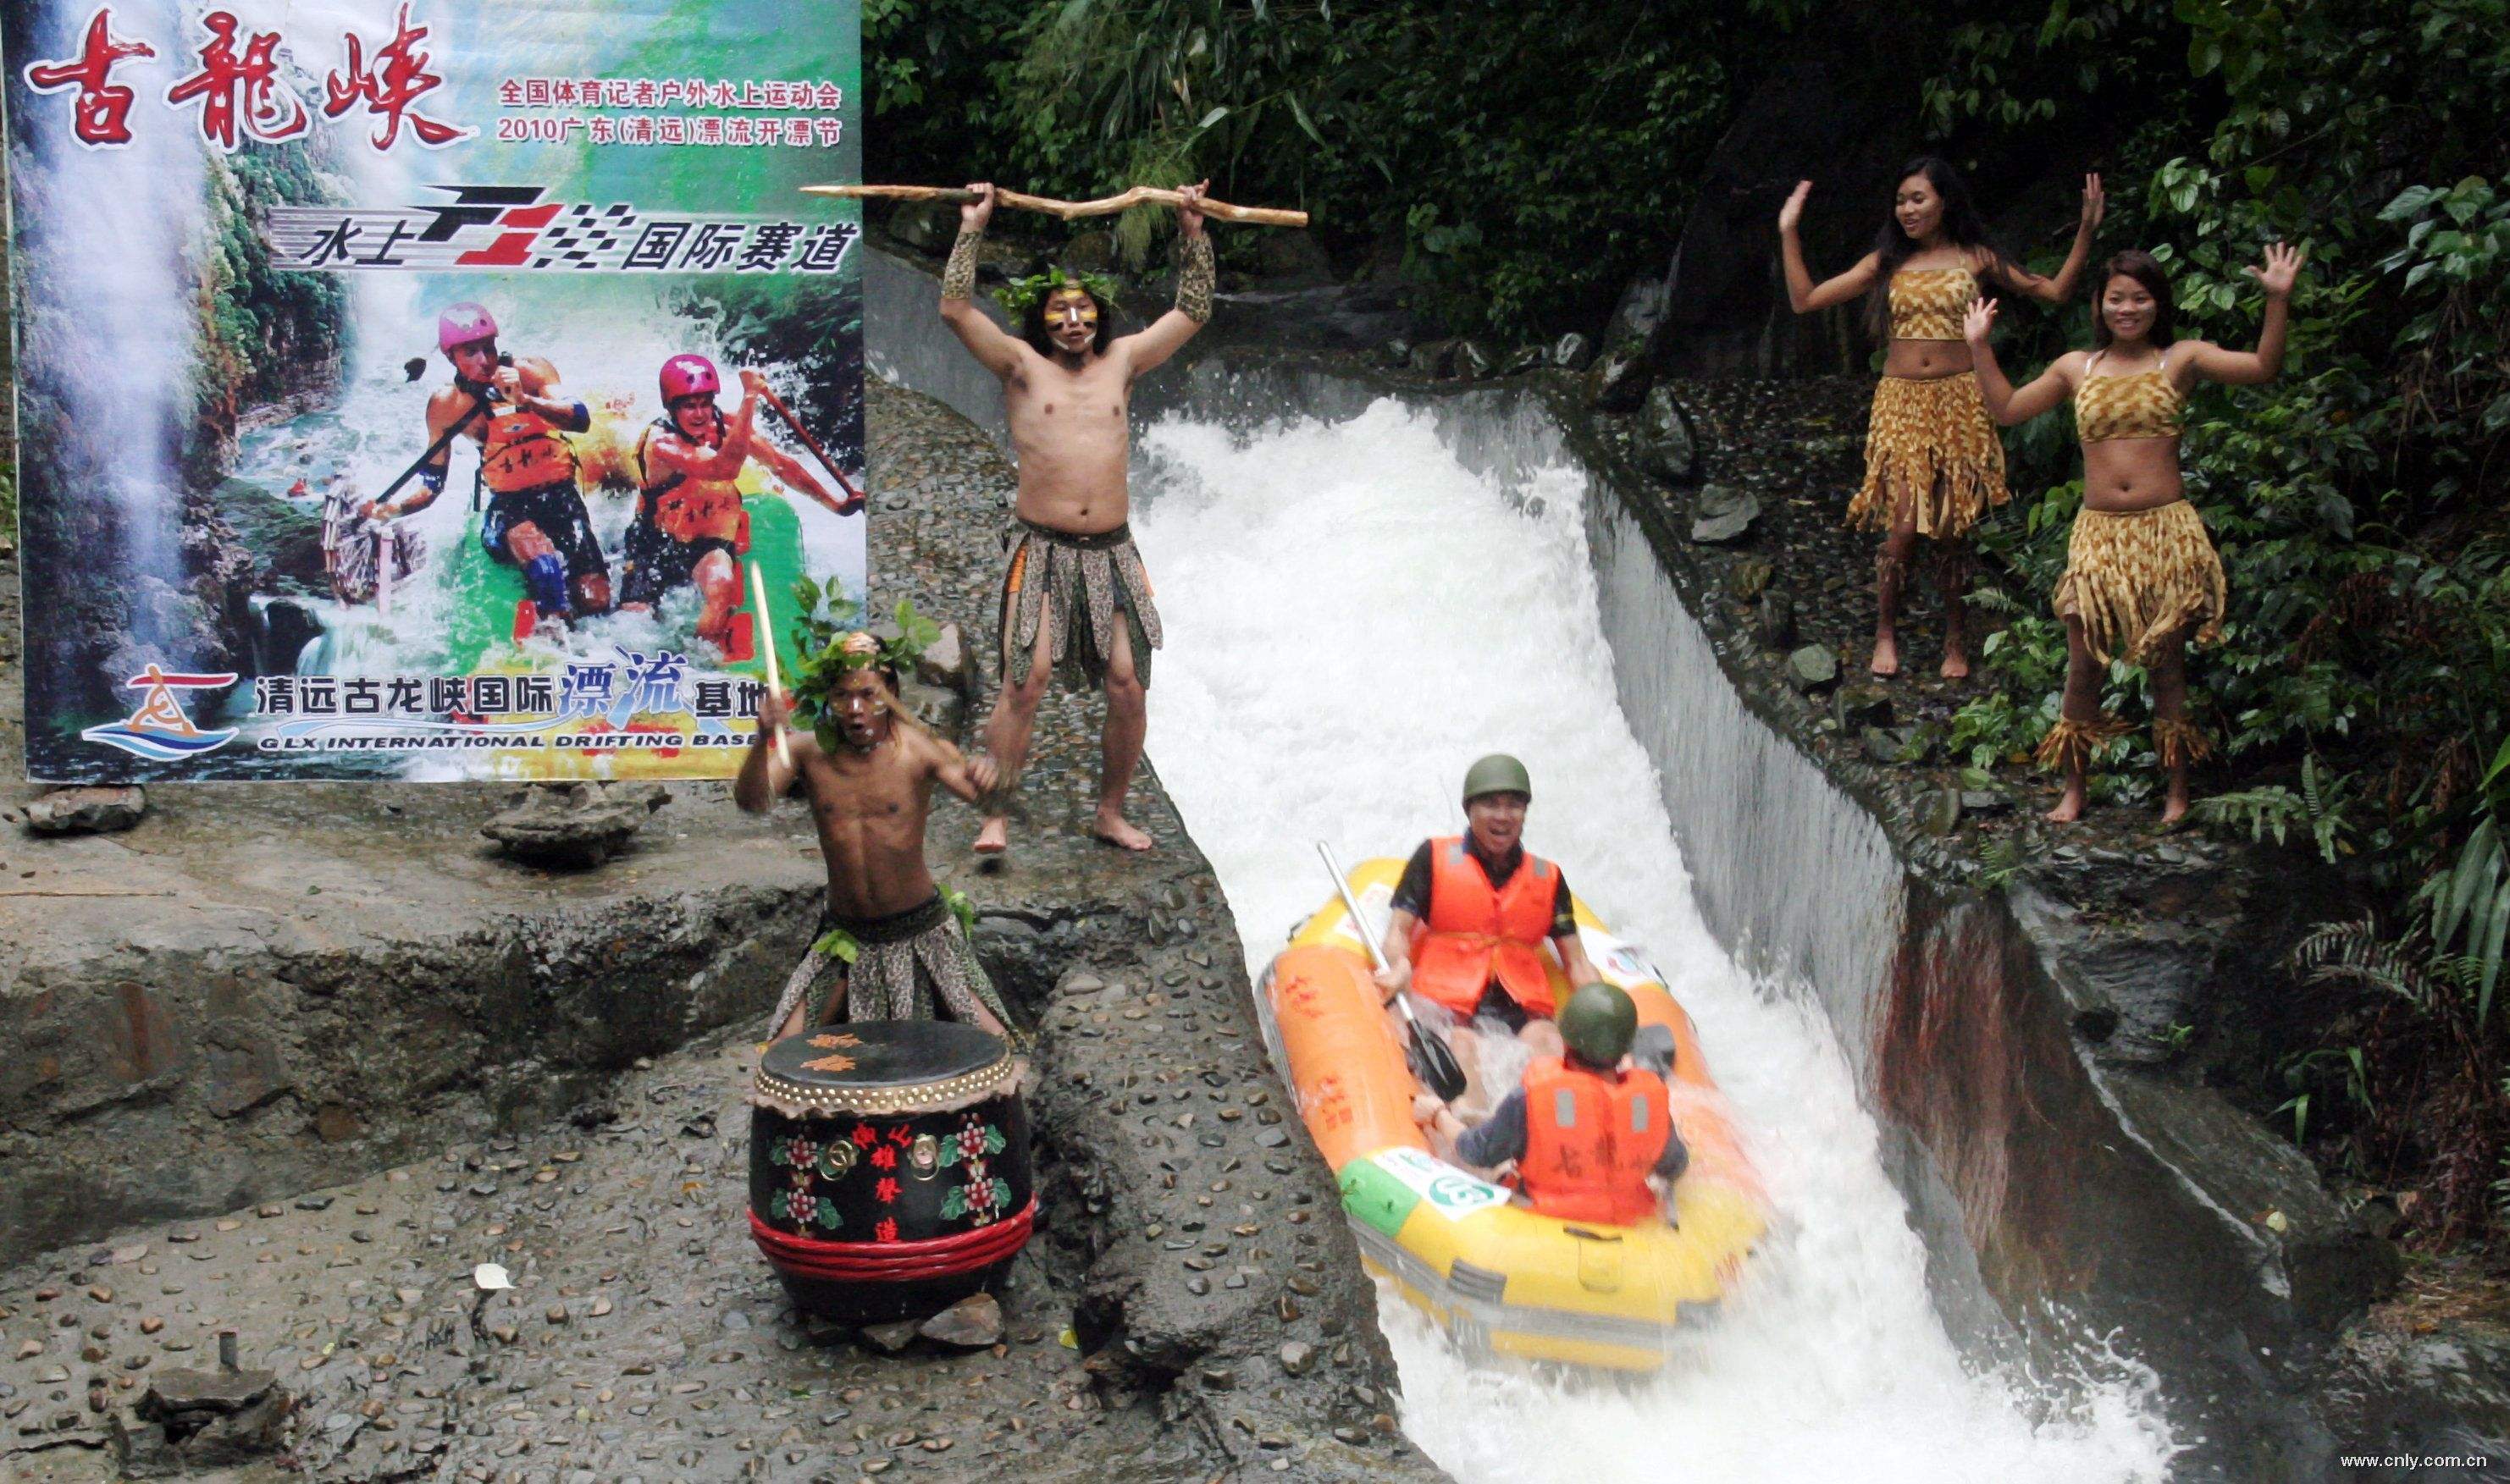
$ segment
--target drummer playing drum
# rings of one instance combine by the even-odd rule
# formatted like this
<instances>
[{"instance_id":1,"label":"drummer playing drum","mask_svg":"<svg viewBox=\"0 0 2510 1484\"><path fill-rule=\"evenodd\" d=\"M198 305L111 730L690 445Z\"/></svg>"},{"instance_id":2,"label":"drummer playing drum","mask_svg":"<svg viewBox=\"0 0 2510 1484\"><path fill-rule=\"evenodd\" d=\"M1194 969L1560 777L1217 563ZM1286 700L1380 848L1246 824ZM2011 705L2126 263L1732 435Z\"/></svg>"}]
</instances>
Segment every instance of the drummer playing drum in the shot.
<instances>
[{"instance_id":1,"label":"drummer playing drum","mask_svg":"<svg viewBox=\"0 0 2510 1484\"><path fill-rule=\"evenodd\" d=\"M946 1019L971 1023L1018 1043L1007 1012L928 869L923 848L934 783L972 804L996 782L990 759L968 760L953 746L918 725L898 702L896 659L868 632L848 635L822 664L840 667L818 733L790 730L791 695L762 695L756 733L735 784L735 800L745 812L764 813L800 781L811 803L828 875L826 904L814 946L790 977L770 1023L777 1039L830 1020ZM788 738L789 763L774 744L780 731Z\"/></svg>"}]
</instances>

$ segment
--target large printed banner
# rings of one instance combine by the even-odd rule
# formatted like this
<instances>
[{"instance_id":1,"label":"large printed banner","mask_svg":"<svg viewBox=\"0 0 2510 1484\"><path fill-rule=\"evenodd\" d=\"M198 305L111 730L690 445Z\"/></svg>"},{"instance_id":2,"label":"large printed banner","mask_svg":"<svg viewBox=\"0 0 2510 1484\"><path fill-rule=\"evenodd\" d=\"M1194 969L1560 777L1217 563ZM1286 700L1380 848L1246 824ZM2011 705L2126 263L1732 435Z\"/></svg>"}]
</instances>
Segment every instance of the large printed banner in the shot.
<instances>
[{"instance_id":1,"label":"large printed banner","mask_svg":"<svg viewBox=\"0 0 2510 1484\"><path fill-rule=\"evenodd\" d=\"M20 430L28 771L48 781L268 778L445 779L729 775L751 732L770 644L789 665L797 579L845 602L865 590L858 207L799 194L801 184L859 179L858 4L842 0L10 0L4 33ZM760 568L775 623L754 612L746 570Z\"/></svg>"}]
</instances>

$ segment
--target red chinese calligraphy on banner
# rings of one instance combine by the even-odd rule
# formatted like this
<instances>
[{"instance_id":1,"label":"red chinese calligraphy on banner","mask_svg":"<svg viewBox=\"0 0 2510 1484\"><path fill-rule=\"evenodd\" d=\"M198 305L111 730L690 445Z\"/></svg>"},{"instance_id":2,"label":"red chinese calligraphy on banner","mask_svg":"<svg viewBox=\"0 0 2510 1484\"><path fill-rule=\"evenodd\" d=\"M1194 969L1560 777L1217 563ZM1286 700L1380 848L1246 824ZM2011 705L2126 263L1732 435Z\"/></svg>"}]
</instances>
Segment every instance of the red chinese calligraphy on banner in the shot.
<instances>
[{"instance_id":1,"label":"red chinese calligraphy on banner","mask_svg":"<svg viewBox=\"0 0 2510 1484\"><path fill-rule=\"evenodd\" d=\"M429 55L416 47L429 33L427 25L411 25L407 4L398 11L394 39L376 53L371 69L361 67L362 39L354 31L346 33L347 71L327 74L323 116L336 119L363 101L368 112L384 120L370 140L378 150L389 150L397 140L404 122L422 145L438 148L475 132L421 115L411 106L424 94L441 85L441 76L428 70Z\"/></svg>"},{"instance_id":2,"label":"red chinese calligraphy on banner","mask_svg":"<svg viewBox=\"0 0 2510 1484\"><path fill-rule=\"evenodd\" d=\"M110 10L99 7L89 22L81 55L73 59L31 63L23 73L31 90L40 93L76 89L73 134L84 146L112 147L127 145L132 137L127 118L136 93L130 88L110 84L110 74L117 63L131 58L156 56L154 49L141 42L117 40L110 33Z\"/></svg>"},{"instance_id":3,"label":"red chinese calligraphy on banner","mask_svg":"<svg viewBox=\"0 0 2510 1484\"><path fill-rule=\"evenodd\" d=\"M231 12L211 11L202 19L211 38L199 52L202 69L172 86L165 96L170 105L201 99L203 135L223 152L232 153L240 143L239 130L263 142L280 143L306 131L313 118L300 99L279 82L275 51L282 38L279 32L253 32L239 56L236 45L241 23Z\"/></svg>"}]
</instances>

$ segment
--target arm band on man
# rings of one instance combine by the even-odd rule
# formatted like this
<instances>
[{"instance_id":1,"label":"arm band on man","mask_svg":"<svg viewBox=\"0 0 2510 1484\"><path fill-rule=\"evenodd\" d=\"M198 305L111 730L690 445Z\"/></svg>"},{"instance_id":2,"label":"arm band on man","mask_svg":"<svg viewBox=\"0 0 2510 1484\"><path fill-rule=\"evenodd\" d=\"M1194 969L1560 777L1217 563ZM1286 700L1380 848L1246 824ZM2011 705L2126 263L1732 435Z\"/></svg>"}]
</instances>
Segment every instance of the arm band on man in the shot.
<instances>
[{"instance_id":1,"label":"arm band on man","mask_svg":"<svg viewBox=\"0 0 2510 1484\"><path fill-rule=\"evenodd\" d=\"M589 429L590 421L589 407L585 402L579 400L571 404L567 413L557 421L562 430L570 432L583 432Z\"/></svg>"},{"instance_id":2,"label":"arm band on man","mask_svg":"<svg viewBox=\"0 0 2510 1484\"><path fill-rule=\"evenodd\" d=\"M1208 235L1183 238L1180 242L1178 278L1174 308L1198 324L1207 323L1212 316L1217 266Z\"/></svg>"},{"instance_id":3,"label":"arm band on man","mask_svg":"<svg viewBox=\"0 0 2510 1484\"><path fill-rule=\"evenodd\" d=\"M963 227L955 241L942 275L941 299L946 300L972 300L977 265L977 249L983 235L981 229Z\"/></svg>"}]
</instances>

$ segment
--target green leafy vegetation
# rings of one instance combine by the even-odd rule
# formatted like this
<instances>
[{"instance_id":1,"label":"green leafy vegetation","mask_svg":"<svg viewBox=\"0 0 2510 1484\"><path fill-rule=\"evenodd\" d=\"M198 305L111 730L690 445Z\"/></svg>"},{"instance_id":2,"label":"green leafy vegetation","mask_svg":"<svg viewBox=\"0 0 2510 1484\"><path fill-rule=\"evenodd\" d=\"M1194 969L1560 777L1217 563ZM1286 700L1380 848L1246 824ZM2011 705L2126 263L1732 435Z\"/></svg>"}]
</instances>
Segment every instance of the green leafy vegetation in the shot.
<instances>
[{"instance_id":1,"label":"green leafy vegetation","mask_svg":"<svg viewBox=\"0 0 2510 1484\"><path fill-rule=\"evenodd\" d=\"M2314 934L2295 962L2328 1001L2322 1045L2293 1047L2257 1107L2282 1100L2297 1137L2370 1180L2425 1190L2410 1228L2434 1241L2490 1229L2510 1129L2502 1067L2510 1027L2499 965L2510 919L2500 820L2510 784L2487 766L2510 731L2510 156L2497 101L2510 87L2510 0L1984 0L1952 8L1885 7L1932 36L1915 125L1982 180L2070 185L2073 170L2101 169L2112 203L2100 250L2147 246L2172 271L2183 336L2252 345L2263 300L2243 270L2276 240L2307 248L2283 377L2266 388L2198 391L2184 445L2187 489L2225 555L2232 601L2222 642L2194 659L2192 711L2219 750L2200 777L2199 827L2282 842L2346 877L2377 912ZM1741 7L1443 6L1413 0L1071 0L1044 7L871 0L865 19L879 177L954 181L976 169L1033 189L1074 196L1208 175L1226 199L1305 205L1343 270L1398 278L1452 329L1524 340L1596 324L1630 275L1667 262L1710 149L1775 60L1842 19L1772 0ZM2073 429L2058 416L2007 438L2015 501L1982 530L1982 690L1953 721L1952 755L1974 772L2018 772L2057 716L2065 636L2046 609L2081 493ZM2057 315L2007 316L2006 365L2025 373L2088 337L2087 294ZM2157 791L2149 733L2130 733L2098 759L2093 800L2149 807ZM2123 663L2104 676L2105 708L2149 718L2149 677ZM1120 246L1139 257L1164 223L1150 211L1120 225ZM1226 253L1265 251L1256 234L1221 234ZM1991 883L2024 869L2016 853L1985 863Z\"/></svg>"},{"instance_id":2,"label":"green leafy vegetation","mask_svg":"<svg viewBox=\"0 0 2510 1484\"><path fill-rule=\"evenodd\" d=\"M2225 555L2232 603L2222 645L2196 660L2194 713L2222 744L2232 787L2196 805L2206 826L2307 849L2350 873L2381 910L2311 933L2292 962L2336 998L2323 1016L2325 1043L2291 1055L2284 1071L2295 1136L2373 1181L2420 1185L2414 1227L2436 1242L2493 1228L2510 1120L2500 1065L2510 1035L2499 972L2510 911L2500 828L2510 720L2510 531L2504 521L2510 419L2510 157L2497 102L2510 78L2510 16L2501 0L2341 0L2302 7L2236 0L2073 5L2061 1L1962 27L1952 65L1927 88L1931 125L1940 132L1995 125L2058 146L2123 118L2136 122L2104 160L2113 202L2102 246L2147 246L2171 268L2183 336L2253 344L2261 297L2240 270L2279 239L2307 246L2283 378L2266 388L2202 390L2192 401L2184 450L2188 489ZM1985 538L2007 591L2045 595L2062 566L2079 464L2062 418L2009 439L2016 502ZM2015 759L2052 721L2059 636L2035 614L2019 612L1984 658L1996 690L1963 710L1955 732L1977 762ZM2028 371L2089 334L2080 305L2060 320L2020 326L2007 364ZM2141 672L2116 666L2106 700L2140 716Z\"/></svg>"}]
</instances>

